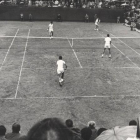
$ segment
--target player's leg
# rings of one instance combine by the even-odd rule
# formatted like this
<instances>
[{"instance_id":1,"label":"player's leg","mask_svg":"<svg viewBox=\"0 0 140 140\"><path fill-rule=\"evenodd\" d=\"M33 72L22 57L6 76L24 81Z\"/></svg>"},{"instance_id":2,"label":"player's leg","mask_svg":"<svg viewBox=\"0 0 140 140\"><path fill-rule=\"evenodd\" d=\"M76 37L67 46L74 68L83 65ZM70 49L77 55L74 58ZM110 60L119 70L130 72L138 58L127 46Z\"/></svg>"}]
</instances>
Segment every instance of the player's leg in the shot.
<instances>
[{"instance_id":1,"label":"player's leg","mask_svg":"<svg viewBox=\"0 0 140 140\"><path fill-rule=\"evenodd\" d=\"M51 38L51 31L49 31L49 35Z\"/></svg>"},{"instance_id":2,"label":"player's leg","mask_svg":"<svg viewBox=\"0 0 140 140\"><path fill-rule=\"evenodd\" d=\"M51 35L53 38L53 31L51 31Z\"/></svg>"},{"instance_id":3,"label":"player's leg","mask_svg":"<svg viewBox=\"0 0 140 140\"><path fill-rule=\"evenodd\" d=\"M61 80L61 72L58 68L57 70L57 74L59 78L59 83Z\"/></svg>"},{"instance_id":4,"label":"player's leg","mask_svg":"<svg viewBox=\"0 0 140 140\"><path fill-rule=\"evenodd\" d=\"M109 52L109 58L111 58L111 50L112 49L108 48Z\"/></svg>"},{"instance_id":5,"label":"player's leg","mask_svg":"<svg viewBox=\"0 0 140 140\"><path fill-rule=\"evenodd\" d=\"M49 34L51 40L52 37L52 31L50 29Z\"/></svg>"},{"instance_id":6,"label":"player's leg","mask_svg":"<svg viewBox=\"0 0 140 140\"><path fill-rule=\"evenodd\" d=\"M62 73L60 73L58 74L59 80L59 85L62 86L62 80L61 76L62 78Z\"/></svg>"},{"instance_id":7,"label":"player's leg","mask_svg":"<svg viewBox=\"0 0 140 140\"><path fill-rule=\"evenodd\" d=\"M64 81L64 73L63 71L60 75L60 78L59 85L62 86Z\"/></svg>"},{"instance_id":8,"label":"player's leg","mask_svg":"<svg viewBox=\"0 0 140 140\"><path fill-rule=\"evenodd\" d=\"M59 85L62 86L62 81L63 81L61 77L62 77L62 74L59 74Z\"/></svg>"},{"instance_id":9,"label":"player's leg","mask_svg":"<svg viewBox=\"0 0 140 140\"><path fill-rule=\"evenodd\" d=\"M106 47L105 45L104 50L101 57L103 57L105 53Z\"/></svg>"},{"instance_id":10,"label":"player's leg","mask_svg":"<svg viewBox=\"0 0 140 140\"><path fill-rule=\"evenodd\" d=\"M62 86L63 84L64 78L63 80L64 76L64 73L60 73L59 76L59 85Z\"/></svg>"},{"instance_id":11,"label":"player's leg","mask_svg":"<svg viewBox=\"0 0 140 140\"><path fill-rule=\"evenodd\" d=\"M131 31L133 31L133 27L134 26L130 25Z\"/></svg>"},{"instance_id":12,"label":"player's leg","mask_svg":"<svg viewBox=\"0 0 140 140\"><path fill-rule=\"evenodd\" d=\"M64 79L63 81L64 75L64 71L62 70L57 70L57 72L59 79L59 85L62 86L63 84L63 83Z\"/></svg>"},{"instance_id":13,"label":"player's leg","mask_svg":"<svg viewBox=\"0 0 140 140\"><path fill-rule=\"evenodd\" d=\"M60 83L61 81L61 74L58 74L59 80Z\"/></svg>"},{"instance_id":14,"label":"player's leg","mask_svg":"<svg viewBox=\"0 0 140 140\"><path fill-rule=\"evenodd\" d=\"M97 30L97 25L95 23L95 29L93 30Z\"/></svg>"},{"instance_id":15,"label":"player's leg","mask_svg":"<svg viewBox=\"0 0 140 140\"><path fill-rule=\"evenodd\" d=\"M62 72L61 77L64 81L64 72Z\"/></svg>"},{"instance_id":16,"label":"player's leg","mask_svg":"<svg viewBox=\"0 0 140 140\"><path fill-rule=\"evenodd\" d=\"M99 25L96 25L96 29L98 32L99 28Z\"/></svg>"}]
</instances>

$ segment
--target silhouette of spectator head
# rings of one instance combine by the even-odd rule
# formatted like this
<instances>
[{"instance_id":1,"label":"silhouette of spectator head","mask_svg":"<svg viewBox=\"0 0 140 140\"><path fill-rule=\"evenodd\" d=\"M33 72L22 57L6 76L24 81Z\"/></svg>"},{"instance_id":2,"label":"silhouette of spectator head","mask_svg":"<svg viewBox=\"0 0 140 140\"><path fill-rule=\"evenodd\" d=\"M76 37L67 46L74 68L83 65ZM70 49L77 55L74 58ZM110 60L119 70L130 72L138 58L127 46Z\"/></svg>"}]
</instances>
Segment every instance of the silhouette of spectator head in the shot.
<instances>
[{"instance_id":1,"label":"silhouette of spectator head","mask_svg":"<svg viewBox=\"0 0 140 140\"><path fill-rule=\"evenodd\" d=\"M137 126L137 122L135 120L131 120L129 123L129 126Z\"/></svg>"},{"instance_id":2,"label":"silhouette of spectator head","mask_svg":"<svg viewBox=\"0 0 140 140\"><path fill-rule=\"evenodd\" d=\"M28 140L71 140L73 139L73 135L74 135L71 130L66 127L58 118L47 118L45 119L41 121L40 121L33 126L29 131L27 136L28 138Z\"/></svg>"},{"instance_id":3,"label":"silhouette of spectator head","mask_svg":"<svg viewBox=\"0 0 140 140\"><path fill-rule=\"evenodd\" d=\"M12 126L12 132L15 133L19 133L20 131L20 127L21 129L20 124L16 123L15 122Z\"/></svg>"},{"instance_id":4,"label":"silhouette of spectator head","mask_svg":"<svg viewBox=\"0 0 140 140\"><path fill-rule=\"evenodd\" d=\"M67 119L65 122L66 126L70 128L74 127L73 126L73 121L71 119Z\"/></svg>"},{"instance_id":5,"label":"silhouette of spectator head","mask_svg":"<svg viewBox=\"0 0 140 140\"><path fill-rule=\"evenodd\" d=\"M81 136L83 140L89 140L91 138L92 132L90 128L86 127L82 129L81 132Z\"/></svg>"},{"instance_id":6,"label":"silhouette of spectator head","mask_svg":"<svg viewBox=\"0 0 140 140\"><path fill-rule=\"evenodd\" d=\"M73 125L73 121L71 119L67 119L65 122L66 126L74 132L77 132L75 133L80 134L81 133L79 128L75 128Z\"/></svg>"},{"instance_id":7,"label":"silhouette of spectator head","mask_svg":"<svg viewBox=\"0 0 140 140\"><path fill-rule=\"evenodd\" d=\"M4 125L0 125L0 137L5 136L6 132L6 129Z\"/></svg>"},{"instance_id":8,"label":"silhouette of spectator head","mask_svg":"<svg viewBox=\"0 0 140 140\"><path fill-rule=\"evenodd\" d=\"M96 123L93 121L89 121L88 123L88 127L92 129L94 129L96 127Z\"/></svg>"},{"instance_id":9,"label":"silhouette of spectator head","mask_svg":"<svg viewBox=\"0 0 140 140\"><path fill-rule=\"evenodd\" d=\"M99 128L97 132L97 136L98 136L104 131L108 129L105 128Z\"/></svg>"}]
</instances>

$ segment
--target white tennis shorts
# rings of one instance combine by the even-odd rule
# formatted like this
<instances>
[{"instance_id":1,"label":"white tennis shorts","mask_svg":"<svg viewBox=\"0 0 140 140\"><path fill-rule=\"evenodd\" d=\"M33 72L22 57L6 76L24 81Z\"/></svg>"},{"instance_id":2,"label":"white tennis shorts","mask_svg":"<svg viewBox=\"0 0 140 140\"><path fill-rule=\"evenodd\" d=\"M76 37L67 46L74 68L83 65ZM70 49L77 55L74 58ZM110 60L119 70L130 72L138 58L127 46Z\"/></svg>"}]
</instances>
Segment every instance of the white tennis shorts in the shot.
<instances>
[{"instance_id":1,"label":"white tennis shorts","mask_svg":"<svg viewBox=\"0 0 140 140\"><path fill-rule=\"evenodd\" d=\"M110 48L110 44L105 44L104 48Z\"/></svg>"},{"instance_id":2,"label":"white tennis shorts","mask_svg":"<svg viewBox=\"0 0 140 140\"><path fill-rule=\"evenodd\" d=\"M64 69L59 70L61 69L57 69L57 74L60 74L64 73Z\"/></svg>"},{"instance_id":3,"label":"white tennis shorts","mask_svg":"<svg viewBox=\"0 0 140 140\"><path fill-rule=\"evenodd\" d=\"M53 30L49 30L49 33L53 32Z\"/></svg>"}]
</instances>

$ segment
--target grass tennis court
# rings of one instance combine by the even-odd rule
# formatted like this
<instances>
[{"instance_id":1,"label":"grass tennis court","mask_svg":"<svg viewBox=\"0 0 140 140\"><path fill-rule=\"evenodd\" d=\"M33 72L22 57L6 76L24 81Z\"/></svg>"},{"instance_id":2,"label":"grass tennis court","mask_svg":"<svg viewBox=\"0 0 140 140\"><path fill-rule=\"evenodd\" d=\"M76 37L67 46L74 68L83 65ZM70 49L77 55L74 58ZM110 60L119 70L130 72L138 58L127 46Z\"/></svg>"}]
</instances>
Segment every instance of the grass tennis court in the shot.
<instances>
[{"instance_id":1,"label":"grass tennis court","mask_svg":"<svg viewBox=\"0 0 140 140\"><path fill-rule=\"evenodd\" d=\"M140 107L139 109L140 88L139 84L140 80L140 34L136 32L132 32L129 28L119 24L105 23L101 23L99 32L94 31L94 24L90 23L70 22L54 23L54 38L50 40L47 30L47 26L50 22L0 22L0 65L0 102L1 116L0 123L6 125L9 132L14 121L20 121L22 128L22 132L26 133L31 126L40 119L47 117L59 117L64 120L71 118L77 127L83 127L90 120L97 122L98 127L105 127L109 128L118 125L127 125L130 120L135 118L139 115ZM59 87L57 74L56 73L56 62L61 54L69 67L65 73L65 80L63 88ZM111 49L112 55L111 59L107 56L100 58L103 51L104 38L108 32L111 35L113 44Z\"/></svg>"}]
</instances>

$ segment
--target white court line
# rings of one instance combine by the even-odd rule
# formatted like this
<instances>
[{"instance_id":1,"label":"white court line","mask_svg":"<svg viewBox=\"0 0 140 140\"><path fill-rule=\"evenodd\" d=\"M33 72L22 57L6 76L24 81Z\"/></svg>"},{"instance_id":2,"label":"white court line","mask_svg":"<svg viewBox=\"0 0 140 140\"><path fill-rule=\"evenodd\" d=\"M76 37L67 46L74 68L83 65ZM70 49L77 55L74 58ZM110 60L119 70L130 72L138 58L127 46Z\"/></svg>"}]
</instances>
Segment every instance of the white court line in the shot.
<instances>
[{"instance_id":1,"label":"white court line","mask_svg":"<svg viewBox=\"0 0 140 140\"><path fill-rule=\"evenodd\" d=\"M135 63L127 56L119 49L112 43L111 43L114 48L115 48L122 54L134 65L139 69L140 69L140 67ZM102 37L103 35L98 32Z\"/></svg>"},{"instance_id":2,"label":"white court line","mask_svg":"<svg viewBox=\"0 0 140 140\"><path fill-rule=\"evenodd\" d=\"M132 50L137 54L140 56L140 53L139 53L127 44L124 42L118 38L116 38L120 41L121 41L121 42ZM111 34L112 36L117 37L115 35ZM106 29L104 30L108 32L110 32L106 30Z\"/></svg>"},{"instance_id":3,"label":"white court line","mask_svg":"<svg viewBox=\"0 0 140 140\"><path fill-rule=\"evenodd\" d=\"M139 67L107 67L108 70L109 69L139 69ZM27 68L25 67L21 69L31 69L42 70L46 70L44 69L49 70L47 69L52 70L55 68L49 68L45 67L35 68L31 67ZM98 69L107 68L105 67L82 67L83 70L84 69ZM77 67L73 67L75 68L68 68L67 70L81 69L81 68Z\"/></svg>"},{"instance_id":4,"label":"white court line","mask_svg":"<svg viewBox=\"0 0 140 140\"><path fill-rule=\"evenodd\" d=\"M139 69L139 67L135 66L137 67L113 67L116 69Z\"/></svg>"},{"instance_id":5,"label":"white court line","mask_svg":"<svg viewBox=\"0 0 140 140\"><path fill-rule=\"evenodd\" d=\"M20 71L18 82L15 95L15 99L16 99L19 86L22 72L23 68L23 63L24 65L26 51L29 37L30 33L30 29L29 29L27 37L27 39L26 43L23 57Z\"/></svg>"},{"instance_id":6,"label":"white court line","mask_svg":"<svg viewBox=\"0 0 140 140\"><path fill-rule=\"evenodd\" d=\"M46 37L34 36L30 36L29 39L33 39L31 38L36 39L50 39L50 37ZM53 39L63 39L61 40L66 39L68 38L65 37L53 37ZM0 38L13 38L14 36L0 36ZM27 38L27 36L16 36L18 38Z\"/></svg>"},{"instance_id":7,"label":"white court line","mask_svg":"<svg viewBox=\"0 0 140 140\"><path fill-rule=\"evenodd\" d=\"M127 56L119 49L112 43L113 46L125 56L129 61L139 69L140 69L140 67L135 63Z\"/></svg>"},{"instance_id":8,"label":"white court line","mask_svg":"<svg viewBox=\"0 0 140 140\"><path fill-rule=\"evenodd\" d=\"M80 68L83 68L81 64L75 51L73 48L72 44L74 43L71 44L68 38L67 39L68 41L74 54L79 64ZM72 41L73 41L73 40L72 39Z\"/></svg>"},{"instance_id":9,"label":"white court line","mask_svg":"<svg viewBox=\"0 0 140 140\"><path fill-rule=\"evenodd\" d=\"M13 98L0 98L0 100L24 100L39 99L56 99L60 100L61 99L73 99L84 98L82 99L87 98L118 98L133 97L140 97L140 95L93 95L89 96L63 96L55 97L57 96L53 97L55 96L45 97L26 97L28 98L23 97Z\"/></svg>"},{"instance_id":10,"label":"white court line","mask_svg":"<svg viewBox=\"0 0 140 140\"><path fill-rule=\"evenodd\" d=\"M73 37L72 39L72 47L73 45Z\"/></svg>"},{"instance_id":11,"label":"white court line","mask_svg":"<svg viewBox=\"0 0 140 140\"><path fill-rule=\"evenodd\" d=\"M101 39L105 37L98 37L94 36L96 37L91 37L79 38L75 37L77 38L69 38L69 39L78 40L84 40L89 39L90 40L97 39ZM36 39L47 39L45 38L50 39L50 37L46 37L34 36L30 36L29 39L33 39L31 38ZM127 39L140 39L140 37L111 37L114 38L119 39L117 38L124 39L122 38ZM15 36L0 36L0 38L12 38ZM55 39L67 39L66 37L52 37ZM27 36L16 36L16 38L27 38Z\"/></svg>"},{"instance_id":12,"label":"white court line","mask_svg":"<svg viewBox=\"0 0 140 140\"><path fill-rule=\"evenodd\" d=\"M13 39L9 47L4 59L0 67L0 72L2 70L3 64L4 64L6 60L10 50L13 44L17 34L19 30L18 28L14 37L13 35Z\"/></svg>"},{"instance_id":13,"label":"white court line","mask_svg":"<svg viewBox=\"0 0 140 140\"><path fill-rule=\"evenodd\" d=\"M79 40L87 40L87 39L91 40L96 39L101 39L105 37L98 37L94 36L96 37L91 37L77 38L70 38L68 39ZM140 39L140 37L111 37L114 38L121 38L124 39L122 38L127 39Z\"/></svg>"}]
</instances>

